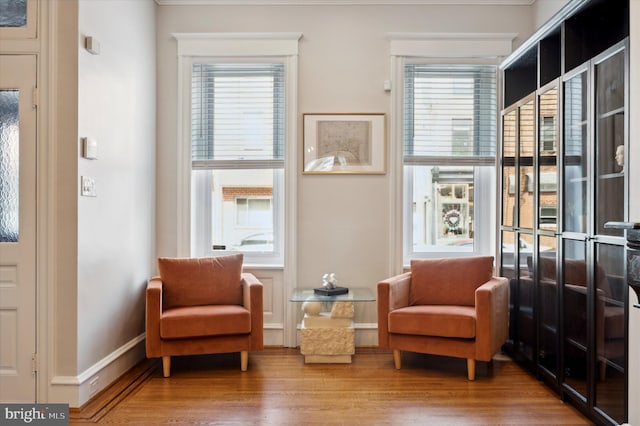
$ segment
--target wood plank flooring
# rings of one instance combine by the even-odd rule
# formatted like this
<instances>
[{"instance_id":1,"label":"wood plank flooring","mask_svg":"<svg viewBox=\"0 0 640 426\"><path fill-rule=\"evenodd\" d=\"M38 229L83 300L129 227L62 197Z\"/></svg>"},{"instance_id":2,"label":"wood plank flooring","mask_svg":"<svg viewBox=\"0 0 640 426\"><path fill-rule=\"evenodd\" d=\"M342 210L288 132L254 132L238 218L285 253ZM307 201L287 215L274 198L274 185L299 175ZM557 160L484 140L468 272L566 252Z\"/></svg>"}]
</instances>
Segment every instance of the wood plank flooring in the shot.
<instances>
[{"instance_id":1,"label":"wood plank flooring","mask_svg":"<svg viewBox=\"0 0 640 426\"><path fill-rule=\"evenodd\" d=\"M591 423L570 405L562 402L557 395L507 357L498 354L491 364L478 362L475 382L466 380L466 360L409 353L403 353L403 368L395 371L391 352L370 348L358 348L352 364L305 364L297 349L268 348L263 351L250 354L248 372L241 372L239 354L228 354L172 358L172 377L163 379L160 365L157 361L143 363L107 390L80 409L72 410L70 425L84 423L142 425L198 425L210 424L233 425L585 425Z\"/></svg>"}]
</instances>

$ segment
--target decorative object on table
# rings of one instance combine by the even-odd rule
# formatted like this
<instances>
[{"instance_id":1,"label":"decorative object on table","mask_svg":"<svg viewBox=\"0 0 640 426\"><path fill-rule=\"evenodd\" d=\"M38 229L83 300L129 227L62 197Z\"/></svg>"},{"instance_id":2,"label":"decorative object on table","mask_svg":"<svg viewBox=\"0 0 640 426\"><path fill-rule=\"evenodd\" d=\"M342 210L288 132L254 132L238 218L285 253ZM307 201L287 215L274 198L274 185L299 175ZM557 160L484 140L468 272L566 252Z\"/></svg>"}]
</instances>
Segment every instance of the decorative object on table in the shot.
<instances>
[{"instance_id":1,"label":"decorative object on table","mask_svg":"<svg viewBox=\"0 0 640 426\"><path fill-rule=\"evenodd\" d=\"M304 114L303 120L304 148L304 166L303 173L308 174L385 174L385 113L339 114Z\"/></svg>"},{"instance_id":2,"label":"decorative object on table","mask_svg":"<svg viewBox=\"0 0 640 426\"><path fill-rule=\"evenodd\" d=\"M302 304L302 311L306 314L312 316L317 316L321 313L322 309L322 302L314 301L307 301Z\"/></svg>"},{"instance_id":3,"label":"decorative object on table","mask_svg":"<svg viewBox=\"0 0 640 426\"><path fill-rule=\"evenodd\" d=\"M344 287L337 287L337 279L334 273L323 274L322 281L323 279L322 287L314 289L314 293L321 295L330 296L344 294L348 293L348 288Z\"/></svg>"}]
</instances>

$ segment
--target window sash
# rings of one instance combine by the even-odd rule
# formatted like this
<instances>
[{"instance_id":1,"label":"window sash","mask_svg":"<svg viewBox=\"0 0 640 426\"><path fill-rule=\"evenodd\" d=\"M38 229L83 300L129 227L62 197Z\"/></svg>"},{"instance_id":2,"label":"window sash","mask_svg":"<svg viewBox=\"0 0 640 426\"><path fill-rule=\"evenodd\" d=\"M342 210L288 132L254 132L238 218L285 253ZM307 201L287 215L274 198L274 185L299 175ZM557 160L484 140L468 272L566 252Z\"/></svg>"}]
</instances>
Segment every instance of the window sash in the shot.
<instances>
[{"instance_id":1,"label":"window sash","mask_svg":"<svg viewBox=\"0 0 640 426\"><path fill-rule=\"evenodd\" d=\"M285 83L283 63L194 63L192 66L191 109L192 168L197 169L229 169L284 168L285 136Z\"/></svg>"},{"instance_id":2,"label":"window sash","mask_svg":"<svg viewBox=\"0 0 640 426\"><path fill-rule=\"evenodd\" d=\"M495 165L497 132L497 68L492 65L454 65L404 64L404 98L403 103L404 115L404 164L409 165ZM462 131L461 123L466 126L466 131ZM464 134L468 135L466 143Z\"/></svg>"}]
</instances>

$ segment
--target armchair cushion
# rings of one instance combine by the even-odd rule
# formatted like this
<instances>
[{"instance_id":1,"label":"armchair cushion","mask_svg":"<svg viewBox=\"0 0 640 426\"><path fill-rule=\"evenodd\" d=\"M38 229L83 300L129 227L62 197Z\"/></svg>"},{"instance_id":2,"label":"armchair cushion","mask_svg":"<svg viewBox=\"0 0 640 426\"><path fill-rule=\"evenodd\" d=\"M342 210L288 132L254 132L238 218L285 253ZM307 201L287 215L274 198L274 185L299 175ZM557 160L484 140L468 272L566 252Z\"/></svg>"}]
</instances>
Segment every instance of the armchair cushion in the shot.
<instances>
[{"instance_id":1,"label":"armchair cushion","mask_svg":"<svg viewBox=\"0 0 640 426\"><path fill-rule=\"evenodd\" d=\"M475 306L475 290L492 278L493 270L493 256L476 256L472 257L432 259L411 259L411 285L409 299L409 305L454 305Z\"/></svg>"},{"instance_id":2,"label":"armchair cushion","mask_svg":"<svg viewBox=\"0 0 640 426\"><path fill-rule=\"evenodd\" d=\"M215 336L239 334L247 334L251 332L251 313L243 307L238 305L210 305L208 306L197 306L181 307L165 310L160 320L160 334L163 339Z\"/></svg>"},{"instance_id":3,"label":"armchair cushion","mask_svg":"<svg viewBox=\"0 0 640 426\"><path fill-rule=\"evenodd\" d=\"M389 313L389 333L442 337L467 338L475 338L476 334L476 313L474 307L464 306L434 305L420 305L397 309Z\"/></svg>"},{"instance_id":4,"label":"armchair cushion","mask_svg":"<svg viewBox=\"0 0 640 426\"><path fill-rule=\"evenodd\" d=\"M243 259L243 254L230 255L204 258L158 258L158 267L163 286L163 310L179 307L205 305L242 305L243 299L241 284L241 278Z\"/></svg>"}]
</instances>

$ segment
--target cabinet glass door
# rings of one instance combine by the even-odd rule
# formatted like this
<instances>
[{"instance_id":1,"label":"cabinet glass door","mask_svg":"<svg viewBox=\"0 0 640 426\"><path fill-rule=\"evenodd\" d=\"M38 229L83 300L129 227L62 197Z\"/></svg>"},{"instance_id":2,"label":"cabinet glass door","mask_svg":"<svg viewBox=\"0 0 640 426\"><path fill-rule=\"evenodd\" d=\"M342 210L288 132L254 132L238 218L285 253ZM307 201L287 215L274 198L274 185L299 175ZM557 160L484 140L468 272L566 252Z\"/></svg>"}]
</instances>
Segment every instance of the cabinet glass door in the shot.
<instances>
[{"instance_id":1,"label":"cabinet glass door","mask_svg":"<svg viewBox=\"0 0 640 426\"><path fill-rule=\"evenodd\" d=\"M611 229L605 229L604 224L608 221L624 221L625 206L624 202L625 196L624 177L625 155L625 55L623 49L603 61L595 65L595 122L596 150L595 161L597 185L596 190L596 234L623 236L623 230Z\"/></svg>"},{"instance_id":2,"label":"cabinet glass door","mask_svg":"<svg viewBox=\"0 0 640 426\"><path fill-rule=\"evenodd\" d=\"M564 145L563 168L564 175L563 184L563 230L568 232L587 233L587 192L588 160L587 152L588 140L587 116L588 98L588 76L586 71L574 76L564 83Z\"/></svg>"},{"instance_id":3,"label":"cabinet glass door","mask_svg":"<svg viewBox=\"0 0 640 426\"><path fill-rule=\"evenodd\" d=\"M507 227L511 227L515 226L514 219L516 200L516 192L515 187L516 183L515 166L516 155L517 127L517 110L516 108L503 116L503 153L502 176L503 180L502 185L502 224Z\"/></svg>"},{"instance_id":4,"label":"cabinet glass door","mask_svg":"<svg viewBox=\"0 0 640 426\"><path fill-rule=\"evenodd\" d=\"M563 342L564 374L564 383L574 389L586 402L588 371L588 331L589 327L588 316L588 270L586 260L586 241L564 239L562 264L563 272L563 310L564 338Z\"/></svg>"},{"instance_id":5,"label":"cabinet glass door","mask_svg":"<svg viewBox=\"0 0 640 426\"><path fill-rule=\"evenodd\" d=\"M519 203L518 207L519 215L519 227L526 229L533 229L534 219L534 175L533 160L535 152L535 130L534 107L534 99L520 106L519 113L519 123L518 127L519 139L519 153L518 157L519 181Z\"/></svg>"},{"instance_id":6,"label":"cabinet glass door","mask_svg":"<svg viewBox=\"0 0 640 426\"><path fill-rule=\"evenodd\" d=\"M534 355L536 326L534 321L535 295L535 284L533 270L533 258L534 238L532 234L521 232L515 233L518 237L516 248L518 255L518 276L517 303L516 307L517 311L517 349L518 353L529 361L533 361Z\"/></svg>"},{"instance_id":7,"label":"cabinet glass door","mask_svg":"<svg viewBox=\"0 0 640 426\"><path fill-rule=\"evenodd\" d=\"M538 363L555 377L557 375L558 367L558 291L556 267L557 249L557 238L554 236L539 236L538 241L538 295L539 340L538 345Z\"/></svg>"},{"instance_id":8,"label":"cabinet glass door","mask_svg":"<svg viewBox=\"0 0 640 426\"><path fill-rule=\"evenodd\" d=\"M539 189L538 200L538 229L553 231L557 230L557 206L558 200L557 181L558 171L557 164L558 142L557 122L558 112L558 88L554 87L539 96L538 131L539 138L538 153L538 185Z\"/></svg>"},{"instance_id":9,"label":"cabinet glass door","mask_svg":"<svg viewBox=\"0 0 640 426\"><path fill-rule=\"evenodd\" d=\"M624 272L624 245L596 243L596 260L595 279L596 283L595 312L595 346L597 374L594 374L596 386L595 405L610 416L618 424L625 423L625 402L627 401L625 372L626 368L626 359L625 342L627 338L625 314L625 304L628 299L628 288L626 284Z\"/></svg>"},{"instance_id":10,"label":"cabinet glass door","mask_svg":"<svg viewBox=\"0 0 640 426\"><path fill-rule=\"evenodd\" d=\"M501 254L501 268L500 275L508 279L509 281L509 306L510 318L517 318L517 314L514 309L517 305L517 282L516 265L515 261L516 257L514 242L516 238L516 233L511 231L503 231L501 234L502 245ZM509 335L508 340L511 345L513 345L517 339L516 332L516 320L514 320L509 322Z\"/></svg>"}]
</instances>

